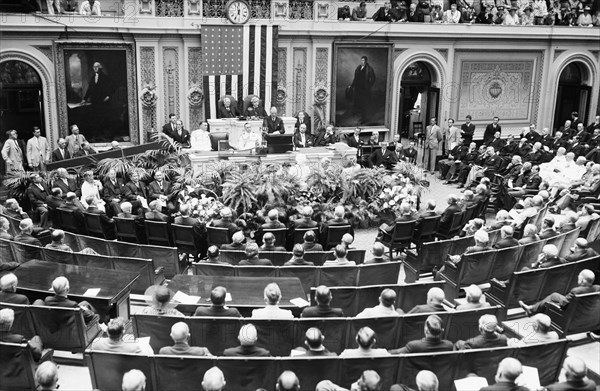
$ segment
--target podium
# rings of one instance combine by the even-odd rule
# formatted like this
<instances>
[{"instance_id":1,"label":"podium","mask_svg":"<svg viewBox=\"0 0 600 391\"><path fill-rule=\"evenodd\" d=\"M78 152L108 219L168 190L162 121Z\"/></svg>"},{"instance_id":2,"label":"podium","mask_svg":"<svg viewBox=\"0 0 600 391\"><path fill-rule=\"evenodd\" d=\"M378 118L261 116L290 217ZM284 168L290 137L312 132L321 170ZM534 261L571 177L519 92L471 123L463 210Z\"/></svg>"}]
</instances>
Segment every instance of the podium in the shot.
<instances>
[{"instance_id":1,"label":"podium","mask_svg":"<svg viewBox=\"0 0 600 391\"><path fill-rule=\"evenodd\" d=\"M288 152L293 151L294 147L293 142L293 135L285 133L286 134L281 134L275 133L277 134L268 134L267 141L268 153L272 154L277 153L284 153Z\"/></svg>"}]
</instances>

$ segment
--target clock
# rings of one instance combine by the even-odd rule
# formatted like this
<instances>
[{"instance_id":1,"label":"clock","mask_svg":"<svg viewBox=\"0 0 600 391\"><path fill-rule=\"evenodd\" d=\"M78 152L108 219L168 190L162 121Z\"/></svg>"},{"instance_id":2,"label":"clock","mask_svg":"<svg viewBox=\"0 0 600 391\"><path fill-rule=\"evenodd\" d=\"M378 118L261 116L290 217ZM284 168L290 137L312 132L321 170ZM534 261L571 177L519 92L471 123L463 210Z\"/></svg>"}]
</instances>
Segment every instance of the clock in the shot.
<instances>
[{"instance_id":1,"label":"clock","mask_svg":"<svg viewBox=\"0 0 600 391\"><path fill-rule=\"evenodd\" d=\"M247 23L250 18L250 7L246 1L242 0L232 0L227 3L226 9L226 13L227 17L231 23L236 24L242 24Z\"/></svg>"}]
</instances>

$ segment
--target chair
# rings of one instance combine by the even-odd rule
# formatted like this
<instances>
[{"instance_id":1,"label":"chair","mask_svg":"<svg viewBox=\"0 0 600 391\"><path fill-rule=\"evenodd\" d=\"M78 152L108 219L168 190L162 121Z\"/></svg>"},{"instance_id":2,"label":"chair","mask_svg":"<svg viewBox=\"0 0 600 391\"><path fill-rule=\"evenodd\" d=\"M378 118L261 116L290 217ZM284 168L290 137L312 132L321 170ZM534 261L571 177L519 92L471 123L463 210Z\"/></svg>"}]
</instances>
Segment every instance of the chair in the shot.
<instances>
[{"instance_id":1,"label":"chair","mask_svg":"<svg viewBox=\"0 0 600 391\"><path fill-rule=\"evenodd\" d=\"M55 213L59 216L58 219L61 224L57 226L66 231L76 233L84 233L86 232L81 232L82 226L77 220L75 213L71 210L61 208L57 208Z\"/></svg>"},{"instance_id":2,"label":"chair","mask_svg":"<svg viewBox=\"0 0 600 391\"><path fill-rule=\"evenodd\" d=\"M389 255L391 260L394 260L393 253L394 251L398 252L410 247L412 240L414 228L416 224L415 220L402 222L395 222L392 232L388 233L384 231L380 231L381 236L376 237L376 241L380 242L384 245L389 248Z\"/></svg>"},{"instance_id":3,"label":"chair","mask_svg":"<svg viewBox=\"0 0 600 391\"><path fill-rule=\"evenodd\" d=\"M398 282L398 278L402 262L396 262L389 262L374 264L363 264L358 267L358 280L357 285L362 286L388 284L395 284Z\"/></svg>"},{"instance_id":4,"label":"chair","mask_svg":"<svg viewBox=\"0 0 600 391\"><path fill-rule=\"evenodd\" d=\"M199 262L199 257L200 249L197 243L196 238L194 227L176 224L172 224L171 227L173 234L173 240L175 245L178 249L180 253L184 253L188 255L186 256L192 255L194 259L194 262Z\"/></svg>"},{"instance_id":5,"label":"chair","mask_svg":"<svg viewBox=\"0 0 600 391\"><path fill-rule=\"evenodd\" d=\"M314 228L293 228L293 244L301 243L305 242L303 238L305 233L309 231L314 231L315 235L315 237L318 237L318 228L316 227Z\"/></svg>"},{"instance_id":6,"label":"chair","mask_svg":"<svg viewBox=\"0 0 600 391\"><path fill-rule=\"evenodd\" d=\"M172 247L173 245L171 238L169 227L167 222L163 222L146 220L144 222L146 233L147 240L149 244L160 246Z\"/></svg>"},{"instance_id":7,"label":"chair","mask_svg":"<svg viewBox=\"0 0 600 391\"><path fill-rule=\"evenodd\" d=\"M453 240L442 240L438 241L433 241L421 244L421 249L411 249L406 252L407 256L404 262L404 270L406 275L405 282L410 283L420 279L422 274L430 274L435 267L439 267L443 264L445 255L449 253Z\"/></svg>"},{"instance_id":8,"label":"chair","mask_svg":"<svg viewBox=\"0 0 600 391\"><path fill-rule=\"evenodd\" d=\"M138 314L132 314L132 323L134 335L137 338L150 337L150 345L155 353L158 353L160 349L165 346L170 346L174 343L170 336L171 327L176 323L187 319L182 319L181 317L171 316L162 316Z\"/></svg>"},{"instance_id":9,"label":"chair","mask_svg":"<svg viewBox=\"0 0 600 391\"><path fill-rule=\"evenodd\" d=\"M326 226L322 236L325 238L324 243L324 249L328 250L340 243L344 234L351 232L351 225L341 225L339 226Z\"/></svg>"},{"instance_id":10,"label":"chair","mask_svg":"<svg viewBox=\"0 0 600 391\"><path fill-rule=\"evenodd\" d=\"M38 259L42 259L41 254L41 248L37 246L11 241L13 242L9 242L15 262L22 264L32 260Z\"/></svg>"},{"instance_id":11,"label":"chair","mask_svg":"<svg viewBox=\"0 0 600 391\"><path fill-rule=\"evenodd\" d=\"M57 210L58 209L48 207L48 213L49 219L52 223L51 226L56 227L61 227L60 214Z\"/></svg>"},{"instance_id":12,"label":"chair","mask_svg":"<svg viewBox=\"0 0 600 391\"><path fill-rule=\"evenodd\" d=\"M569 340L563 339L561 340L526 346L515 350L514 358L518 360L524 365L538 368L539 378L540 384L549 384L556 381L561 371L562 364L567 353L568 344Z\"/></svg>"},{"instance_id":13,"label":"chair","mask_svg":"<svg viewBox=\"0 0 600 391\"><path fill-rule=\"evenodd\" d=\"M249 319L247 318L243 320L243 324L251 323L255 326L258 332L257 346L262 347L270 351L273 356L288 356L290 352L295 346L293 346L295 327L295 320L257 319Z\"/></svg>"},{"instance_id":14,"label":"chair","mask_svg":"<svg viewBox=\"0 0 600 391\"><path fill-rule=\"evenodd\" d=\"M3 389L10 390L36 390L37 386L34 378L35 368L35 363L32 356L31 350L27 343L14 343L0 342L0 382Z\"/></svg>"},{"instance_id":15,"label":"chair","mask_svg":"<svg viewBox=\"0 0 600 391\"><path fill-rule=\"evenodd\" d=\"M151 358L145 355L121 353L105 352L86 350L85 355L90 372L93 389L110 390L117 390L121 389L123 375L134 368L142 371L147 378L145 391L154 391L154 372Z\"/></svg>"},{"instance_id":16,"label":"chair","mask_svg":"<svg viewBox=\"0 0 600 391\"><path fill-rule=\"evenodd\" d=\"M141 241L137 233L137 224L134 219L113 217L115 225L117 240L126 242L135 243L144 243L145 241Z\"/></svg>"},{"instance_id":17,"label":"chair","mask_svg":"<svg viewBox=\"0 0 600 391\"><path fill-rule=\"evenodd\" d=\"M326 261L327 257L327 255L331 253L327 251L308 251L310 252L305 252L304 256L304 260L312 262L317 266L321 266Z\"/></svg>"},{"instance_id":18,"label":"chair","mask_svg":"<svg viewBox=\"0 0 600 391\"><path fill-rule=\"evenodd\" d=\"M210 132L209 136L211 143L211 149L214 151L218 151L225 150L229 149L229 132Z\"/></svg>"},{"instance_id":19,"label":"chair","mask_svg":"<svg viewBox=\"0 0 600 391\"><path fill-rule=\"evenodd\" d=\"M257 239L257 243L260 245L264 244L263 243L263 235L269 232L272 233L275 237L275 243L277 246L281 246L286 247L286 241L288 232L287 228L278 228L276 229L263 229L258 238Z\"/></svg>"},{"instance_id":20,"label":"chair","mask_svg":"<svg viewBox=\"0 0 600 391\"><path fill-rule=\"evenodd\" d=\"M259 250L259 258L264 258L270 260L274 266L281 266L283 265L292 258L293 254L289 252L283 251L263 251Z\"/></svg>"},{"instance_id":21,"label":"chair","mask_svg":"<svg viewBox=\"0 0 600 391\"><path fill-rule=\"evenodd\" d=\"M374 370L379 374L386 374L381 376L381 381L382 385L381 390L389 390L392 384L397 383L394 380L397 376L399 372L399 363L402 358L396 357L372 357L368 358L346 358L341 360L340 373L341 386L349 388L352 383L366 370ZM416 377L416 372L413 378Z\"/></svg>"},{"instance_id":22,"label":"chair","mask_svg":"<svg viewBox=\"0 0 600 391\"><path fill-rule=\"evenodd\" d=\"M223 244L227 244L231 243L230 235L229 234L229 230L226 228L215 227L211 226L207 226L207 238L208 246L215 245L219 247Z\"/></svg>"},{"instance_id":23,"label":"chair","mask_svg":"<svg viewBox=\"0 0 600 391\"><path fill-rule=\"evenodd\" d=\"M479 204L474 204L467 207L464 212L463 218L461 224L463 226L469 222L474 216L477 211L478 205Z\"/></svg>"},{"instance_id":24,"label":"chair","mask_svg":"<svg viewBox=\"0 0 600 391\"><path fill-rule=\"evenodd\" d=\"M397 382L412 388L416 389L416 385L415 381L417 373L422 370L428 370L434 373L438 379L440 385L451 385L455 379L454 375L456 363L458 358L456 352L437 352L433 353L420 353L407 355L401 358L398 370Z\"/></svg>"},{"instance_id":25,"label":"chair","mask_svg":"<svg viewBox=\"0 0 600 391\"><path fill-rule=\"evenodd\" d=\"M437 237L441 239L449 239L458 234L462 228L463 216L464 218L465 211L461 211L453 214L448 224L440 225L437 233Z\"/></svg>"},{"instance_id":26,"label":"chair","mask_svg":"<svg viewBox=\"0 0 600 391\"><path fill-rule=\"evenodd\" d=\"M518 264L522 250L523 250L523 246L516 246L514 247L504 248L496 251L496 258L494 262L490 276L490 278L496 278L500 280L504 280L508 279Z\"/></svg>"},{"instance_id":27,"label":"chair","mask_svg":"<svg viewBox=\"0 0 600 391\"><path fill-rule=\"evenodd\" d=\"M292 370L301 381L302 389L309 390L314 390L319 382L323 379L328 379L337 384L339 383L336 378L342 361L334 357L312 357L288 357L282 358L279 362L279 373L288 370ZM328 336L324 339L324 344L329 351L334 351L326 345L330 338L330 334L324 334ZM297 346L302 346L303 341Z\"/></svg>"},{"instance_id":28,"label":"chair","mask_svg":"<svg viewBox=\"0 0 600 391\"><path fill-rule=\"evenodd\" d=\"M346 346L348 323L347 318L301 318L296 321L296 333L295 346L304 346L305 334L308 329L312 327L318 328L322 333L326 337L323 344L329 351L338 353L344 350Z\"/></svg>"},{"instance_id":29,"label":"chair","mask_svg":"<svg viewBox=\"0 0 600 391\"><path fill-rule=\"evenodd\" d=\"M340 286L356 286L358 275L358 267L351 265L349 266L322 266L320 272L320 276L319 280L318 285L324 285L329 287Z\"/></svg>"},{"instance_id":30,"label":"chair","mask_svg":"<svg viewBox=\"0 0 600 391\"><path fill-rule=\"evenodd\" d=\"M238 337L241 326L241 319L233 317L199 317L193 316L186 319L190 329L192 346L202 346L207 347L212 354L217 355L221 355L226 348L237 346L239 342Z\"/></svg>"},{"instance_id":31,"label":"chair","mask_svg":"<svg viewBox=\"0 0 600 391\"><path fill-rule=\"evenodd\" d=\"M316 266L281 266L279 269L279 277L295 277L299 278L302 285L306 294L309 295L311 288L317 286L317 282L319 281L319 276L320 268Z\"/></svg>"},{"instance_id":32,"label":"chair","mask_svg":"<svg viewBox=\"0 0 600 391\"><path fill-rule=\"evenodd\" d=\"M194 271L194 275L205 276L235 276L236 274L237 267L232 265L221 264L201 263L196 264L192 265Z\"/></svg>"},{"instance_id":33,"label":"chair","mask_svg":"<svg viewBox=\"0 0 600 391\"><path fill-rule=\"evenodd\" d=\"M570 302L564 311L555 303L551 302L547 304L547 312L550 316L554 327L561 335L572 334L600 329L600 292L594 292L575 296Z\"/></svg>"},{"instance_id":34,"label":"chair","mask_svg":"<svg viewBox=\"0 0 600 391\"><path fill-rule=\"evenodd\" d=\"M576 229L570 231L566 233L564 243L563 241L562 247L559 247L560 251L559 253L559 257L564 257L570 254L570 249L574 244L576 240L579 236L580 228L576 228Z\"/></svg>"},{"instance_id":35,"label":"chair","mask_svg":"<svg viewBox=\"0 0 600 391\"><path fill-rule=\"evenodd\" d=\"M163 391L197 391L199 379L202 379L205 372L216 364L214 358L210 357L179 356L163 355L156 355L153 359L154 364L153 367L156 372L156 379L157 389Z\"/></svg>"},{"instance_id":36,"label":"chair","mask_svg":"<svg viewBox=\"0 0 600 391\"><path fill-rule=\"evenodd\" d=\"M104 239L111 240L115 239L114 231L104 223L101 215L85 212L83 212L84 222L85 227L88 235Z\"/></svg>"},{"instance_id":37,"label":"chair","mask_svg":"<svg viewBox=\"0 0 600 391\"><path fill-rule=\"evenodd\" d=\"M278 268L273 266L237 266L237 272L239 277L278 277Z\"/></svg>"},{"instance_id":38,"label":"chair","mask_svg":"<svg viewBox=\"0 0 600 391\"><path fill-rule=\"evenodd\" d=\"M267 389L272 389L274 381L280 374L277 370L278 358L258 357L245 358L239 357L220 357L217 362L219 367L223 372L227 382L226 389L231 390L238 390L242 391L246 390ZM290 351L289 350L281 356L288 356ZM262 334L259 330L259 336Z\"/></svg>"},{"instance_id":39,"label":"chair","mask_svg":"<svg viewBox=\"0 0 600 391\"><path fill-rule=\"evenodd\" d=\"M417 247L419 250L424 242L429 242L435 240L435 236L438 230L440 219L441 221L441 216L433 216L424 218L416 224L412 237L412 241Z\"/></svg>"},{"instance_id":40,"label":"chair","mask_svg":"<svg viewBox=\"0 0 600 391\"><path fill-rule=\"evenodd\" d=\"M349 249L347 252L346 257L349 261L353 261L358 265L363 264L365 258L366 252L366 250L354 249Z\"/></svg>"}]
</instances>

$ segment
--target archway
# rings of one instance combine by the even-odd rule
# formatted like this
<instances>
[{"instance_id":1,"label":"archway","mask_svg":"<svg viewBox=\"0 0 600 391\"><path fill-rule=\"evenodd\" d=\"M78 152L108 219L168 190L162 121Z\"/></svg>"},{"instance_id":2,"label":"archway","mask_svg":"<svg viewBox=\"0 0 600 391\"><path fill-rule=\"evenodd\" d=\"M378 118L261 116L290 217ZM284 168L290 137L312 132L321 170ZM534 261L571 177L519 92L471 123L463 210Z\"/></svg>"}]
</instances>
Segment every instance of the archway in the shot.
<instances>
[{"instance_id":1,"label":"archway","mask_svg":"<svg viewBox=\"0 0 600 391\"><path fill-rule=\"evenodd\" d=\"M9 60L0 63L0 121L1 137L3 138L5 132L10 129L15 129L20 133L19 138L29 138L31 131L34 126L40 127L42 135L46 135L42 91L43 87L41 78L38 72L31 66L24 62L16 60Z\"/></svg>"},{"instance_id":2,"label":"archway","mask_svg":"<svg viewBox=\"0 0 600 391\"><path fill-rule=\"evenodd\" d=\"M586 67L582 64L578 62L572 62L563 69L560 75L559 80L557 94L555 114L553 124L554 131L564 124L565 120L570 119L572 112L578 112L580 118L585 119L588 115L589 106L592 87L589 82L589 74Z\"/></svg>"},{"instance_id":3,"label":"archway","mask_svg":"<svg viewBox=\"0 0 600 391\"><path fill-rule=\"evenodd\" d=\"M397 132L403 137L412 137L416 134L422 132L425 127L429 122L428 118L437 117L439 109L439 98L440 90L433 84L435 77L434 70L426 63L421 61L417 61L410 64L403 73L401 79L401 87L399 105L399 118Z\"/></svg>"}]
</instances>

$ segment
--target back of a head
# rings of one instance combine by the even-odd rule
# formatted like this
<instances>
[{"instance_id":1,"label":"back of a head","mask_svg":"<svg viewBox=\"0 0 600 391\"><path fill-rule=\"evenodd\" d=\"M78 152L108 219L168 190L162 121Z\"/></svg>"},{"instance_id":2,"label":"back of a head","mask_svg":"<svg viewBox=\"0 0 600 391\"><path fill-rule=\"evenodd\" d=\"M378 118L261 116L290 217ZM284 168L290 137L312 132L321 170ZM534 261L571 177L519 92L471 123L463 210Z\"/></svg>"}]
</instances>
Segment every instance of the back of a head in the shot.
<instances>
[{"instance_id":1,"label":"back of a head","mask_svg":"<svg viewBox=\"0 0 600 391\"><path fill-rule=\"evenodd\" d=\"M588 269L585 269L580 272L577 279L588 285L592 285L595 280L595 275L592 271Z\"/></svg>"},{"instance_id":2,"label":"back of a head","mask_svg":"<svg viewBox=\"0 0 600 391\"><path fill-rule=\"evenodd\" d=\"M232 216L232 212L230 208L226 207L220 211L221 218L231 218Z\"/></svg>"},{"instance_id":3,"label":"back of a head","mask_svg":"<svg viewBox=\"0 0 600 391\"><path fill-rule=\"evenodd\" d=\"M349 245L353 243L354 239L352 235L348 233L345 233L342 237L342 243Z\"/></svg>"},{"instance_id":4,"label":"back of a head","mask_svg":"<svg viewBox=\"0 0 600 391\"><path fill-rule=\"evenodd\" d=\"M122 211L125 213L131 213L132 211L133 206L132 205L130 202L123 202L120 206Z\"/></svg>"},{"instance_id":5,"label":"back of a head","mask_svg":"<svg viewBox=\"0 0 600 391\"><path fill-rule=\"evenodd\" d=\"M315 232L311 230L304 233L303 240L306 242L311 243L315 242L316 238Z\"/></svg>"},{"instance_id":6,"label":"back of a head","mask_svg":"<svg viewBox=\"0 0 600 391\"><path fill-rule=\"evenodd\" d=\"M323 285L316 287L315 294L315 300L316 300L318 304L329 304L332 298L332 295L330 290L327 286Z\"/></svg>"},{"instance_id":7,"label":"back of a head","mask_svg":"<svg viewBox=\"0 0 600 391\"><path fill-rule=\"evenodd\" d=\"M385 288L380 295L380 301L382 305L386 307L390 307L394 305L397 297L396 293L393 289Z\"/></svg>"},{"instance_id":8,"label":"back of a head","mask_svg":"<svg viewBox=\"0 0 600 391\"><path fill-rule=\"evenodd\" d=\"M174 342L177 343L182 342L186 342L188 338L189 334L189 326L184 322L176 322L171 328L171 333L170 335Z\"/></svg>"},{"instance_id":9,"label":"back of a head","mask_svg":"<svg viewBox=\"0 0 600 391\"><path fill-rule=\"evenodd\" d=\"M65 234L63 230L58 229L51 232L51 240L54 242L58 243L62 242L65 236Z\"/></svg>"},{"instance_id":10,"label":"back of a head","mask_svg":"<svg viewBox=\"0 0 600 391\"><path fill-rule=\"evenodd\" d=\"M225 288L221 286L217 286L211 291L211 295L210 298L213 305L221 306L225 304L225 301L227 292L226 288Z\"/></svg>"},{"instance_id":11,"label":"back of a head","mask_svg":"<svg viewBox=\"0 0 600 391\"><path fill-rule=\"evenodd\" d=\"M33 222L30 218L26 218L22 220L21 220L19 224L19 228L21 232L29 232L32 230L33 226Z\"/></svg>"},{"instance_id":12,"label":"back of a head","mask_svg":"<svg viewBox=\"0 0 600 391\"><path fill-rule=\"evenodd\" d=\"M300 391L300 384L298 378L293 371L286 370L281 374L277 380L276 387L277 391Z\"/></svg>"},{"instance_id":13,"label":"back of a head","mask_svg":"<svg viewBox=\"0 0 600 391\"><path fill-rule=\"evenodd\" d=\"M242 243L245 238L244 233L241 231L236 231L232 236L232 241L235 243Z\"/></svg>"},{"instance_id":14,"label":"back of a head","mask_svg":"<svg viewBox=\"0 0 600 391\"><path fill-rule=\"evenodd\" d=\"M118 318L111 319L108 324L107 328L107 332L110 338L114 339L118 339L123 335L124 329L124 321L122 317L116 317Z\"/></svg>"},{"instance_id":15,"label":"back of a head","mask_svg":"<svg viewBox=\"0 0 600 391\"><path fill-rule=\"evenodd\" d=\"M207 253L208 258L215 258L219 256L220 251L218 247L213 245L208 248Z\"/></svg>"},{"instance_id":16,"label":"back of a head","mask_svg":"<svg viewBox=\"0 0 600 391\"><path fill-rule=\"evenodd\" d=\"M425 328L432 336L437 337L441 336L442 333L444 329L443 330L443 325L442 320L439 316L435 315L431 315L427 317L425 324Z\"/></svg>"},{"instance_id":17,"label":"back of a head","mask_svg":"<svg viewBox=\"0 0 600 391\"><path fill-rule=\"evenodd\" d=\"M435 287L430 289L429 290L427 294L427 300L428 302L432 302L440 304L444 301L445 298L444 291L440 288Z\"/></svg>"},{"instance_id":18,"label":"back of a head","mask_svg":"<svg viewBox=\"0 0 600 391\"><path fill-rule=\"evenodd\" d=\"M343 206L337 206L334 211L334 216L338 218L343 218L345 213L345 210Z\"/></svg>"},{"instance_id":19,"label":"back of a head","mask_svg":"<svg viewBox=\"0 0 600 391\"><path fill-rule=\"evenodd\" d=\"M382 386L381 378L378 373L373 370L365 370L359 380L360 391L380 391Z\"/></svg>"},{"instance_id":20,"label":"back of a head","mask_svg":"<svg viewBox=\"0 0 600 391\"><path fill-rule=\"evenodd\" d=\"M305 335L305 339L307 346L311 349L317 349L321 347L323 342L324 338L321 331L317 328L315 327L311 327L306 331Z\"/></svg>"},{"instance_id":21,"label":"back of a head","mask_svg":"<svg viewBox=\"0 0 600 391\"><path fill-rule=\"evenodd\" d=\"M277 209L271 209L268 213L268 215L269 219L273 221L278 220L279 216L279 213Z\"/></svg>"},{"instance_id":22,"label":"back of a head","mask_svg":"<svg viewBox=\"0 0 600 391\"><path fill-rule=\"evenodd\" d=\"M509 225L506 225L501 228L501 232L504 237L512 237L514 233L514 232L513 228Z\"/></svg>"},{"instance_id":23,"label":"back of a head","mask_svg":"<svg viewBox=\"0 0 600 391\"><path fill-rule=\"evenodd\" d=\"M219 368L215 366L206 371L201 384L204 391L220 391L224 388L226 383L223 372Z\"/></svg>"},{"instance_id":24,"label":"back of a head","mask_svg":"<svg viewBox=\"0 0 600 391\"><path fill-rule=\"evenodd\" d=\"M67 278L63 276L62 276L55 278L52 283L52 287L55 294L58 295L63 295L67 293L69 286L69 282Z\"/></svg>"},{"instance_id":25,"label":"back of a head","mask_svg":"<svg viewBox=\"0 0 600 391\"><path fill-rule=\"evenodd\" d=\"M547 244L542 248L542 252L548 257L552 257L553 258L558 256L559 254L559 252L558 247L552 244Z\"/></svg>"},{"instance_id":26,"label":"back of a head","mask_svg":"<svg viewBox=\"0 0 600 391\"><path fill-rule=\"evenodd\" d=\"M307 218L311 218L313 213L313 209L309 206L307 206L302 209L302 215Z\"/></svg>"},{"instance_id":27,"label":"back of a head","mask_svg":"<svg viewBox=\"0 0 600 391\"><path fill-rule=\"evenodd\" d=\"M496 381L501 381L497 379L502 379L506 381L514 381L521 375L522 371L522 366L520 362L515 358L507 357L500 362L496 376Z\"/></svg>"},{"instance_id":28,"label":"back of a head","mask_svg":"<svg viewBox=\"0 0 600 391\"><path fill-rule=\"evenodd\" d=\"M182 216L189 216L189 208L190 208L188 204L182 204L180 207L180 212Z\"/></svg>"},{"instance_id":29,"label":"back of a head","mask_svg":"<svg viewBox=\"0 0 600 391\"><path fill-rule=\"evenodd\" d=\"M378 242L377 242L373 244L372 251L373 255L379 257L383 256L385 252L385 247L382 243Z\"/></svg>"},{"instance_id":30,"label":"back of a head","mask_svg":"<svg viewBox=\"0 0 600 391\"><path fill-rule=\"evenodd\" d=\"M128 372L124 374L122 382L122 391L144 391L146 384L146 377L142 371L135 369L133 369Z\"/></svg>"},{"instance_id":31,"label":"back of a head","mask_svg":"<svg viewBox=\"0 0 600 391\"><path fill-rule=\"evenodd\" d=\"M477 243L481 244L485 244L489 243L489 237L488 233L482 230L477 230L474 235L474 238Z\"/></svg>"},{"instance_id":32,"label":"back of a head","mask_svg":"<svg viewBox=\"0 0 600 391\"><path fill-rule=\"evenodd\" d=\"M279 287L276 283L270 283L265 287L264 292L264 297L267 302L272 305L274 305L278 303L281 298L281 291Z\"/></svg>"},{"instance_id":33,"label":"back of a head","mask_svg":"<svg viewBox=\"0 0 600 391\"><path fill-rule=\"evenodd\" d=\"M356 338L358 345L363 348L370 348L375 342L375 337L376 337L375 333L371 328L367 327L362 327L358 332Z\"/></svg>"},{"instance_id":34,"label":"back of a head","mask_svg":"<svg viewBox=\"0 0 600 391\"><path fill-rule=\"evenodd\" d=\"M305 250L304 252L304 248L302 244L295 244L293 248L293 255L296 257L300 257L304 256Z\"/></svg>"},{"instance_id":35,"label":"back of a head","mask_svg":"<svg viewBox=\"0 0 600 391\"><path fill-rule=\"evenodd\" d=\"M437 377L433 372L426 370L421 370L416 377L416 382L418 391L438 391L439 383Z\"/></svg>"},{"instance_id":36,"label":"back of a head","mask_svg":"<svg viewBox=\"0 0 600 391\"><path fill-rule=\"evenodd\" d=\"M0 290L4 292L14 292L16 289L18 283L18 279L15 274L11 273L6 274L0 278Z\"/></svg>"},{"instance_id":37,"label":"back of a head","mask_svg":"<svg viewBox=\"0 0 600 391\"><path fill-rule=\"evenodd\" d=\"M334 250L334 251L336 258L343 258L346 256L347 252L346 248L342 245L337 245Z\"/></svg>"},{"instance_id":38,"label":"back of a head","mask_svg":"<svg viewBox=\"0 0 600 391\"><path fill-rule=\"evenodd\" d=\"M259 251L259 248L257 244L255 243L250 243L246 245L245 252L246 257L250 258L255 256L258 255Z\"/></svg>"},{"instance_id":39,"label":"back of a head","mask_svg":"<svg viewBox=\"0 0 600 391\"><path fill-rule=\"evenodd\" d=\"M565 358L563 365L567 379L568 380L580 380L584 378L587 374L587 368L585 362L577 357L573 356L569 356Z\"/></svg>"},{"instance_id":40,"label":"back of a head","mask_svg":"<svg viewBox=\"0 0 600 391\"><path fill-rule=\"evenodd\" d=\"M14 310L9 308L5 308L5 309L0 310L0 331L3 332L7 332L11 330L13 322L14 322Z\"/></svg>"},{"instance_id":41,"label":"back of a head","mask_svg":"<svg viewBox=\"0 0 600 391\"><path fill-rule=\"evenodd\" d=\"M258 338L257 330L254 325L249 323L242 326L239 331L238 338L242 346L253 346L256 342Z\"/></svg>"},{"instance_id":42,"label":"back of a head","mask_svg":"<svg viewBox=\"0 0 600 391\"><path fill-rule=\"evenodd\" d=\"M274 234L270 232L268 232L264 234L263 238L263 242L268 245L272 245L275 243L275 239L276 239Z\"/></svg>"},{"instance_id":43,"label":"back of a head","mask_svg":"<svg viewBox=\"0 0 600 391\"><path fill-rule=\"evenodd\" d=\"M55 363L51 361L45 361L38 366L35 375L35 380L38 385L44 390L52 390L56 388L56 384L58 381L58 369Z\"/></svg>"}]
</instances>

